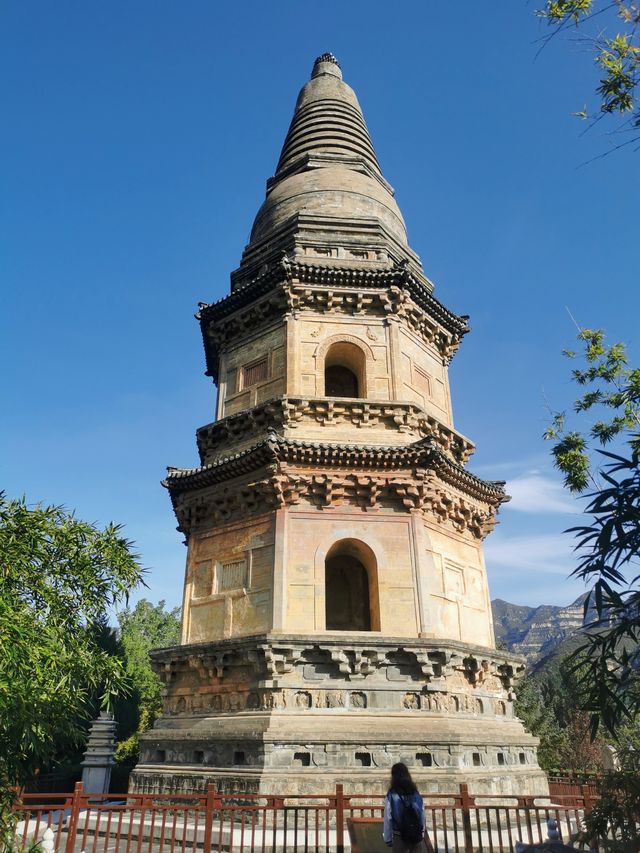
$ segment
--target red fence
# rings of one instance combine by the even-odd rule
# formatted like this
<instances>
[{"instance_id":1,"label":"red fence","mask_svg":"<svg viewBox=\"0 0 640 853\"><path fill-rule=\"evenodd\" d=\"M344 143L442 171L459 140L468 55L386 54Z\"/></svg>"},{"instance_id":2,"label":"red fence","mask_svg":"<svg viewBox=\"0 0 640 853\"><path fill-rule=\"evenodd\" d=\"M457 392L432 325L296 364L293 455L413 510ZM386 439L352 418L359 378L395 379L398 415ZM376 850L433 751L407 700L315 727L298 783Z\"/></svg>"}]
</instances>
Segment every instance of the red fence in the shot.
<instances>
[{"instance_id":1,"label":"red fence","mask_svg":"<svg viewBox=\"0 0 640 853\"><path fill-rule=\"evenodd\" d=\"M48 847L57 853L170 853L181 851L264 853L287 851L322 853L341 853L350 849L347 827L349 817L382 820L384 801L382 796L346 795L339 784L333 794L283 797L220 794L210 785L205 795L88 795L79 783L70 795L46 795L24 794L16 807L20 819L17 834L22 851L50 829ZM516 842L539 843L547 840L547 820L554 819L564 843L581 828L583 813L591 807L590 790L576 796L531 797L470 795L465 784L454 794L424 794L426 830L436 851L451 853L482 851L489 853L513 853Z\"/></svg>"},{"instance_id":2,"label":"red fence","mask_svg":"<svg viewBox=\"0 0 640 853\"><path fill-rule=\"evenodd\" d=\"M557 776L550 776L548 780L549 784L550 795L555 798L558 797L586 797L592 800L597 794L597 785L598 777L594 776L582 779L578 779L573 777Z\"/></svg>"}]
</instances>

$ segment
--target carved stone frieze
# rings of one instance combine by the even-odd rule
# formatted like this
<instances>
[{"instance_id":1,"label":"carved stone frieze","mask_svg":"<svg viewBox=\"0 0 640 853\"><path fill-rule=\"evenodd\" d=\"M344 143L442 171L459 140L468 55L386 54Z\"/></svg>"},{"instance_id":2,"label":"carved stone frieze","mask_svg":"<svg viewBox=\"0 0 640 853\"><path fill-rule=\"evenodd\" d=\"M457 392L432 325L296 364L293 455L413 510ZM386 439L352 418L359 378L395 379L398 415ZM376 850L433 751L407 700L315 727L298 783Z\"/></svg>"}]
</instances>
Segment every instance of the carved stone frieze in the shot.
<instances>
[{"instance_id":1,"label":"carved stone frieze","mask_svg":"<svg viewBox=\"0 0 640 853\"><path fill-rule=\"evenodd\" d=\"M251 516L282 507L305 504L321 508L352 506L371 511L387 508L419 512L441 524L448 525L459 533L467 533L482 540L494 527L496 506L475 500L459 493L441 482L432 472L415 471L413 475L397 473L345 473L340 471L304 473L294 468L270 466L263 477L241 482L233 482L204 491L179 493L174 499L174 507L182 530L191 530Z\"/></svg>"},{"instance_id":2,"label":"carved stone frieze","mask_svg":"<svg viewBox=\"0 0 640 853\"><path fill-rule=\"evenodd\" d=\"M439 692L479 691L504 696L524 670L522 660L515 656L508 656L486 649L473 652L459 644L431 640L394 642L389 640L366 643L363 638L349 642L344 640L301 638L289 640L264 635L262 638L190 645L152 652L152 664L162 681L167 695L184 700L183 690L194 686L207 690L215 688L227 696L241 690L247 701L238 699L238 707L263 705L250 695L277 681L279 691L292 682L317 687L317 682L337 683L363 680L389 688L387 682L411 681Z\"/></svg>"},{"instance_id":3,"label":"carved stone frieze","mask_svg":"<svg viewBox=\"0 0 640 853\"><path fill-rule=\"evenodd\" d=\"M297 397L288 396L271 400L256 407L245 410L198 429L197 437L201 463L206 464L221 454L222 450L242 441L246 442L264 435L270 430L295 429L301 432L310 425L320 425L328 429L348 423L362 430L373 429L397 432L406 436L407 440L433 439L435 445L459 464L465 464L473 453L474 445L462 435L427 413L415 403L375 402L361 399Z\"/></svg>"},{"instance_id":4,"label":"carved stone frieze","mask_svg":"<svg viewBox=\"0 0 640 853\"><path fill-rule=\"evenodd\" d=\"M201 325L207 361L207 371L217 382L220 351L243 334L254 332L259 325L275 322L288 311L304 311L353 315L364 313L376 316L395 316L404 321L428 343L436 347L447 364L458 349L462 336L468 332L467 318L458 316L447 310L432 294L430 286L416 277L405 263L390 269L361 269L295 262L285 258L271 265L253 281L214 304L201 304L197 317Z\"/></svg>"}]
</instances>

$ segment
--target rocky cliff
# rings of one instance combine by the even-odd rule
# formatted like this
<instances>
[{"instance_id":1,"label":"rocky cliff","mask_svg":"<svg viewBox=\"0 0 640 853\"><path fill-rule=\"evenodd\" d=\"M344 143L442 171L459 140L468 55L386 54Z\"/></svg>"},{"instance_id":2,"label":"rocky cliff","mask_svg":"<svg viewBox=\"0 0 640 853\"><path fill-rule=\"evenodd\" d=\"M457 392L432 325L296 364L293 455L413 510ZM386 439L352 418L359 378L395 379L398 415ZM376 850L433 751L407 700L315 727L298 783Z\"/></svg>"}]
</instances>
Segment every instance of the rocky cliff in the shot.
<instances>
[{"instance_id":1,"label":"rocky cliff","mask_svg":"<svg viewBox=\"0 0 640 853\"><path fill-rule=\"evenodd\" d=\"M583 606L585 595L566 607L547 605L535 607L520 606L498 599L491 601L492 606L496 643L505 646L508 650L524 655L530 666L551 653L565 640L578 632L583 624Z\"/></svg>"}]
</instances>

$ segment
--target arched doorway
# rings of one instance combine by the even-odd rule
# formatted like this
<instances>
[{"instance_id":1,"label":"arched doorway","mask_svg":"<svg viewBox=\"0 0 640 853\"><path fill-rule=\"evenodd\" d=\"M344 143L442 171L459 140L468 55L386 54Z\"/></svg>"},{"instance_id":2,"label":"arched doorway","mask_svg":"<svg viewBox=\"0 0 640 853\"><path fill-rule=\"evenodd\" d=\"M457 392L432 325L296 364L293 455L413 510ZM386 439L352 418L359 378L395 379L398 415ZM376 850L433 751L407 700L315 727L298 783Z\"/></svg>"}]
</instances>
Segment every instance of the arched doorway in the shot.
<instances>
[{"instance_id":1,"label":"arched doorway","mask_svg":"<svg viewBox=\"0 0 640 853\"><path fill-rule=\"evenodd\" d=\"M365 378L365 353L355 343L339 341L330 346L326 354L324 365L324 395L332 397L361 398L366 397Z\"/></svg>"},{"instance_id":2,"label":"arched doorway","mask_svg":"<svg viewBox=\"0 0 640 853\"><path fill-rule=\"evenodd\" d=\"M358 379L356 375L347 367L340 365L330 365L325 367L325 396L334 397L358 398L359 394Z\"/></svg>"},{"instance_id":3,"label":"arched doorway","mask_svg":"<svg viewBox=\"0 0 640 853\"><path fill-rule=\"evenodd\" d=\"M379 630L379 611L377 589L377 573L375 557L370 548L363 543L356 540L343 540L330 548L325 561L325 621L326 631L364 631Z\"/></svg>"}]
</instances>

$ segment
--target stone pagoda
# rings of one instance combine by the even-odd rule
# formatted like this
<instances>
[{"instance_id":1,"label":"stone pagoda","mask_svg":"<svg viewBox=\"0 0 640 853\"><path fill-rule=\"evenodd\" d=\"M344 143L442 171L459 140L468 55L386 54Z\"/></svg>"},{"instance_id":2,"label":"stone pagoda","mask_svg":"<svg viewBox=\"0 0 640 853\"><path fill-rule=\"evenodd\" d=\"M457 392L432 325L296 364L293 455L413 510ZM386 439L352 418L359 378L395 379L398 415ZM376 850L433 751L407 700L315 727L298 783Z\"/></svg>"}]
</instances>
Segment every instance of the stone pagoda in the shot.
<instances>
[{"instance_id":1,"label":"stone pagoda","mask_svg":"<svg viewBox=\"0 0 640 853\"><path fill-rule=\"evenodd\" d=\"M198 429L199 467L169 469L165 483L188 547L181 645L152 653L165 690L163 715L141 739L141 758L132 778L133 790L173 792L197 790L214 780L220 790L272 793L327 793L340 781L348 792L386 791L390 765L402 759L424 790L451 791L458 782L468 781L472 792L546 793L546 780L537 763L536 742L513 713L514 685L523 668L522 659L496 649L482 545L506 496L503 483L479 479L466 468L474 444L454 428L447 367L468 329L467 320L440 304L408 240L403 217L379 165L358 101L332 54L319 56L298 100L275 173L226 297L199 310L208 374L218 386L216 421Z\"/></svg>"}]
</instances>

